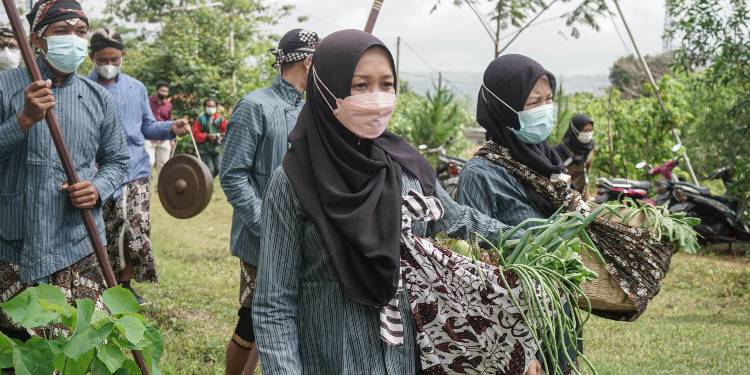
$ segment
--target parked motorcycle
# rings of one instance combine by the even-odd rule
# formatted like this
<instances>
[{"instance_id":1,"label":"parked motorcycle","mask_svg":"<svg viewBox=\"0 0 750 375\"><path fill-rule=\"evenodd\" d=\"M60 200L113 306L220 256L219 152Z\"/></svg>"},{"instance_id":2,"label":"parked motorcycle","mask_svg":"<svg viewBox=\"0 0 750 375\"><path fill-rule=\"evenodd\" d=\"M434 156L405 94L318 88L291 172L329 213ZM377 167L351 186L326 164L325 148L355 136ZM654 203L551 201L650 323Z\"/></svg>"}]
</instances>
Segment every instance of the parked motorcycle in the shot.
<instances>
[{"instance_id":1,"label":"parked motorcycle","mask_svg":"<svg viewBox=\"0 0 750 375\"><path fill-rule=\"evenodd\" d=\"M678 156L656 167L650 165L644 162L639 163L636 167L640 169L647 168L649 176L662 176L664 180L656 184L656 204L661 205L667 204L671 212L684 212L690 216L700 218L702 223L695 228L706 243L730 243L736 241L750 241L750 229L741 219L746 209L745 205L728 195L720 196L712 194L709 189L681 180L672 172L678 166L682 155ZM708 179L722 179L726 187L731 186L731 168L723 168L710 175ZM676 152L680 150L683 145L676 145L671 151Z\"/></svg>"},{"instance_id":2,"label":"parked motorcycle","mask_svg":"<svg viewBox=\"0 0 750 375\"><path fill-rule=\"evenodd\" d=\"M594 200L598 205L608 201L620 201L627 198L630 198L637 202L654 203L648 196L652 187L651 182L625 179L621 178L613 178L599 177L597 180L597 195Z\"/></svg>"},{"instance_id":3,"label":"parked motorcycle","mask_svg":"<svg viewBox=\"0 0 750 375\"><path fill-rule=\"evenodd\" d=\"M446 148L453 139L449 139L445 144L433 149L429 149L427 145L420 145L418 148L425 156L430 155L438 155L438 165L436 169L438 179L443 187L450 196L454 199L457 198L459 177L461 171L466 163L466 160L456 157L448 156Z\"/></svg>"}]
</instances>

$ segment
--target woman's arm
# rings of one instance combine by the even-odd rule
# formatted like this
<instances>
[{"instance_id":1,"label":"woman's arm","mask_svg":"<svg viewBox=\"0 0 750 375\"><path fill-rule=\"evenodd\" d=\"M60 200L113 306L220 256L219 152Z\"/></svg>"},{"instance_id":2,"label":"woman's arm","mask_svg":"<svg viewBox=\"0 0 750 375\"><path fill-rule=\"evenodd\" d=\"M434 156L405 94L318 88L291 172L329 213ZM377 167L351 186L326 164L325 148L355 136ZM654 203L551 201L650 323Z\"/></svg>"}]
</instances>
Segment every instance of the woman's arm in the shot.
<instances>
[{"instance_id":1,"label":"woman's arm","mask_svg":"<svg viewBox=\"0 0 750 375\"><path fill-rule=\"evenodd\" d=\"M274 374L293 375L302 373L302 366L298 349L297 320L298 301L302 263L303 229L303 222L296 208L293 190L286 176L279 168L269 181L263 203L261 225L261 238L256 287L253 303L253 323L264 374Z\"/></svg>"}]
</instances>

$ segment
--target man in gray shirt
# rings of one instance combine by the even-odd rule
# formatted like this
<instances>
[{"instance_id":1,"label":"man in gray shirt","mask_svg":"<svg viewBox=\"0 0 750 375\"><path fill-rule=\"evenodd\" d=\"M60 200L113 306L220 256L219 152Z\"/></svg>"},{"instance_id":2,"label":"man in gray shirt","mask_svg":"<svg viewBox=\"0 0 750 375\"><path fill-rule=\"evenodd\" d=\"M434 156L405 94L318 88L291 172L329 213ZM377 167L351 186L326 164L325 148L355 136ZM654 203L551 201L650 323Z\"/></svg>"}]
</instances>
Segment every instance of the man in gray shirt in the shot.
<instances>
[{"instance_id":1,"label":"man in gray shirt","mask_svg":"<svg viewBox=\"0 0 750 375\"><path fill-rule=\"evenodd\" d=\"M227 367L225 372L229 375L252 374L258 360L251 317L251 306L255 285L256 268L259 249L260 217L263 192L272 172L280 165L288 147L288 136L296 123L297 117L303 105L303 96L311 63L310 59L319 40L316 33L299 29L288 31L280 41L278 48L270 51L276 56L275 66L281 73L274 80L272 86L249 93L237 104L228 124L220 179L222 188L234 209L230 247L232 254L240 259L241 273L239 322L227 349Z\"/></svg>"}]
</instances>

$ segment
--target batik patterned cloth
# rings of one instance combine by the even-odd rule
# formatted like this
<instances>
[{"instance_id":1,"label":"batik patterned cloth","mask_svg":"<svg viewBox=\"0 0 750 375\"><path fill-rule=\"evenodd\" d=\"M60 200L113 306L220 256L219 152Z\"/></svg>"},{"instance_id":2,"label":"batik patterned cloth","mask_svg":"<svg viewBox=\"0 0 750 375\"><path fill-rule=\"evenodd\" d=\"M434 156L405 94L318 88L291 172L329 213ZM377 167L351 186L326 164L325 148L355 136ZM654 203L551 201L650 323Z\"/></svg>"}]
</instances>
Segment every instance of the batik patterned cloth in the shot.
<instances>
[{"instance_id":1,"label":"batik patterned cloth","mask_svg":"<svg viewBox=\"0 0 750 375\"><path fill-rule=\"evenodd\" d=\"M92 254L72 265L51 275L48 279L48 283L61 289L70 303L74 303L76 299L89 299L95 302L96 309L103 310L105 307L101 299L101 295L106 288L104 278L95 255ZM0 303L7 302L27 288L38 284L22 285L20 281L19 266L15 264L0 261ZM43 327L33 330L34 334L38 336L50 337L50 333L54 336L63 332L60 325L53 325L49 327ZM0 329L19 329L4 312L0 312Z\"/></svg>"},{"instance_id":2,"label":"batik patterned cloth","mask_svg":"<svg viewBox=\"0 0 750 375\"><path fill-rule=\"evenodd\" d=\"M239 301L241 306L251 308L252 302L256 287L257 268L245 262L240 261L241 265L240 294Z\"/></svg>"},{"instance_id":3,"label":"batik patterned cloth","mask_svg":"<svg viewBox=\"0 0 750 375\"><path fill-rule=\"evenodd\" d=\"M443 207L437 199L411 192L404 198L402 219L403 225L401 252L401 276L415 322L417 334L417 345L424 374L523 374L534 359L538 348L518 309L510 296L514 296L517 301L522 301L519 280L510 272L501 273L497 267L477 262L448 250L437 247L427 240L413 235L412 226L415 221L435 221L443 216ZM403 335L399 335L400 317L389 312L398 311L398 297L381 309L381 339L392 345L403 344Z\"/></svg>"},{"instance_id":4,"label":"batik patterned cloth","mask_svg":"<svg viewBox=\"0 0 750 375\"><path fill-rule=\"evenodd\" d=\"M126 185L123 189L123 193L119 198L108 201L104 206L103 213L105 220L107 240L107 249L113 269L116 275L126 267L126 260L130 260L134 267L134 279L138 282L158 282L158 275L156 270L155 259L150 240L151 221L150 210L150 192L151 186L148 178L141 178Z\"/></svg>"}]
</instances>

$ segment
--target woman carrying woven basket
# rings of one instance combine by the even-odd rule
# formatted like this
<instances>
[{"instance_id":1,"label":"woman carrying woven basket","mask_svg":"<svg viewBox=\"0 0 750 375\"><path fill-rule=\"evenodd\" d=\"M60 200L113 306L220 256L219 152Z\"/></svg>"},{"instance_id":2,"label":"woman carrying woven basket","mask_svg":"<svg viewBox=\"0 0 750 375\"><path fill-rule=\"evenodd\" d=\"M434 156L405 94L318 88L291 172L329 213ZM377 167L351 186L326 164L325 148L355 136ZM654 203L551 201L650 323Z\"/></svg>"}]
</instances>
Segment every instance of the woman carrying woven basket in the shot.
<instances>
[{"instance_id":1,"label":"woman carrying woven basket","mask_svg":"<svg viewBox=\"0 0 750 375\"><path fill-rule=\"evenodd\" d=\"M486 129L488 141L471 161L461 171L457 201L509 225L516 225L530 218L548 218L560 207L560 203L550 201L541 190L548 189L557 190L558 185L566 190L569 178L565 173L564 162L546 141L554 127L555 118L553 100L556 84L555 76L535 61L525 56L512 54L502 56L494 60L486 70L477 105L477 122ZM568 354L575 359L576 351L571 347Z\"/></svg>"},{"instance_id":2,"label":"woman carrying woven basket","mask_svg":"<svg viewBox=\"0 0 750 375\"><path fill-rule=\"evenodd\" d=\"M395 105L396 80L393 59L384 44L372 35L354 29L332 33L318 45L308 81L308 99L290 136L291 148L281 168L272 175L263 202L257 287L253 302L253 319L264 374L401 374L457 372L449 368L493 368L496 374L539 375L540 365L534 358L535 344L513 310L498 304L486 307L491 319L477 319L463 325L460 310L444 320L444 310L432 309L438 304L411 305L408 290L428 296L438 293L428 283L417 285L406 280L403 255L405 243L414 251L409 270L423 281L432 276L450 285L455 276L449 272L430 273L415 262L426 261L424 254L434 254L436 262L455 255L440 252L418 237L443 232L463 238L476 231L495 240L505 225L469 208L456 204L437 183L435 172L416 149L385 129ZM438 356L434 368L424 360L426 351L448 353L451 363L439 362L447 356ZM418 345L417 335L439 337L446 345ZM476 345L467 345L464 354L451 352L451 341L462 345L479 339L490 338ZM432 328L437 320L451 329L423 332L427 322ZM466 308L484 304L477 292L477 301ZM508 295L500 292L485 299Z\"/></svg>"}]
</instances>

